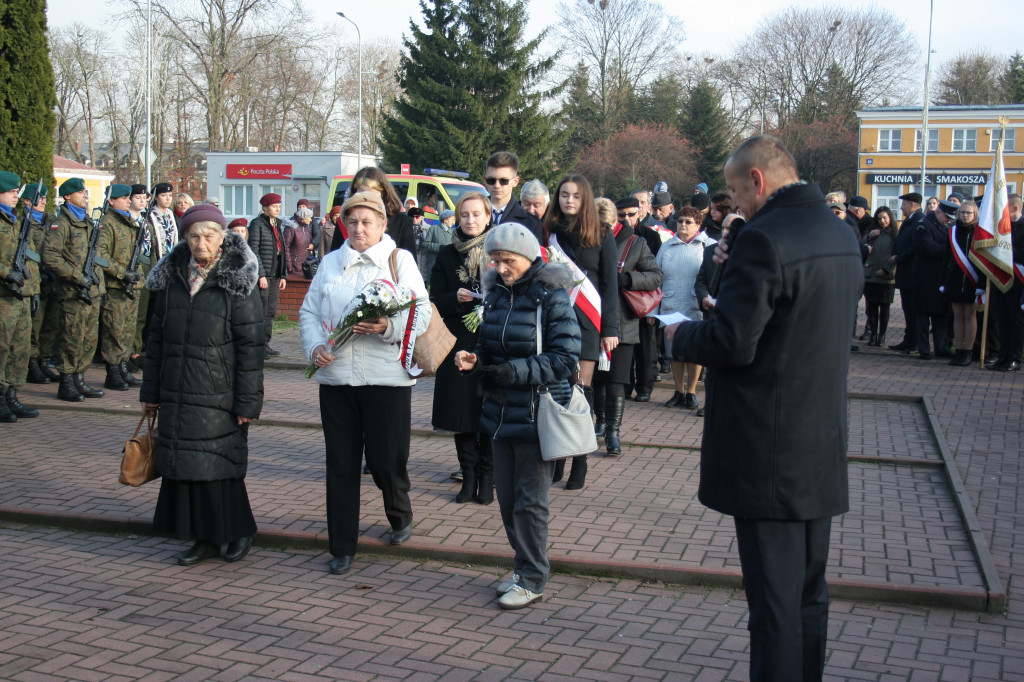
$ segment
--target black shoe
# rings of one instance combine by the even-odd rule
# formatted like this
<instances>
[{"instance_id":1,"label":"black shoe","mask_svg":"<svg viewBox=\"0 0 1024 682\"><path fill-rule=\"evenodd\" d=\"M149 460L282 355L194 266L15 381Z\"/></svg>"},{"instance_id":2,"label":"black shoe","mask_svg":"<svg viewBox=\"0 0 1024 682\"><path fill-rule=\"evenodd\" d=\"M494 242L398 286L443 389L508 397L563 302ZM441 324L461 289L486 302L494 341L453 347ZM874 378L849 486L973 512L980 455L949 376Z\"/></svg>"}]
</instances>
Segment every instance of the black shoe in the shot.
<instances>
[{"instance_id":1,"label":"black shoe","mask_svg":"<svg viewBox=\"0 0 1024 682\"><path fill-rule=\"evenodd\" d=\"M661 374L655 374L653 378L653 383L657 383L663 380Z\"/></svg>"},{"instance_id":2,"label":"black shoe","mask_svg":"<svg viewBox=\"0 0 1024 682\"><path fill-rule=\"evenodd\" d=\"M85 382L84 377L82 373L74 373L74 378L75 386L80 393L87 398L99 398L104 396L105 392L99 389L95 389Z\"/></svg>"},{"instance_id":3,"label":"black shoe","mask_svg":"<svg viewBox=\"0 0 1024 682\"><path fill-rule=\"evenodd\" d=\"M876 347L880 345L878 342L878 334L871 334L869 337L867 346L872 347Z\"/></svg>"},{"instance_id":4,"label":"black shoe","mask_svg":"<svg viewBox=\"0 0 1024 682\"><path fill-rule=\"evenodd\" d=\"M220 546L204 541L197 541L190 549L178 555L177 560L178 565L183 566L189 566L197 564L207 559L218 557L220 553Z\"/></svg>"},{"instance_id":5,"label":"black shoe","mask_svg":"<svg viewBox=\"0 0 1024 682\"><path fill-rule=\"evenodd\" d=\"M18 421L18 417L12 412L8 406L6 401L0 398L0 423L15 423Z\"/></svg>"},{"instance_id":6,"label":"black shoe","mask_svg":"<svg viewBox=\"0 0 1024 682\"><path fill-rule=\"evenodd\" d=\"M586 454L572 458L573 462L565 488L567 490L575 490L582 489L585 484L585 480L588 466Z\"/></svg>"},{"instance_id":7,"label":"black shoe","mask_svg":"<svg viewBox=\"0 0 1024 682\"><path fill-rule=\"evenodd\" d=\"M995 368L1001 361L999 358L990 358L985 361L985 369L991 370Z\"/></svg>"},{"instance_id":8,"label":"black shoe","mask_svg":"<svg viewBox=\"0 0 1024 682\"><path fill-rule=\"evenodd\" d=\"M704 417L705 415L705 408L701 407L695 413L697 417Z\"/></svg>"},{"instance_id":9,"label":"black shoe","mask_svg":"<svg viewBox=\"0 0 1024 682\"><path fill-rule=\"evenodd\" d=\"M552 478L552 483L555 483L561 481L564 475L565 459L558 459L555 463Z\"/></svg>"},{"instance_id":10,"label":"black shoe","mask_svg":"<svg viewBox=\"0 0 1024 682\"><path fill-rule=\"evenodd\" d=\"M410 539L412 532L412 524L410 523L407 527L397 530L392 530L390 533L389 540L391 545L402 545Z\"/></svg>"},{"instance_id":11,"label":"black shoe","mask_svg":"<svg viewBox=\"0 0 1024 682\"><path fill-rule=\"evenodd\" d=\"M939 350L935 352L935 357L942 358L953 358L954 354L952 351L947 349L948 350Z\"/></svg>"},{"instance_id":12,"label":"black shoe","mask_svg":"<svg viewBox=\"0 0 1024 682\"><path fill-rule=\"evenodd\" d=\"M871 338L871 334L870 330L866 329L865 330L858 338L858 340L863 341L867 341Z\"/></svg>"},{"instance_id":13,"label":"black shoe","mask_svg":"<svg viewBox=\"0 0 1024 682\"><path fill-rule=\"evenodd\" d=\"M121 376L118 364L106 363L106 379L103 387L119 391L125 391L129 390L129 386Z\"/></svg>"},{"instance_id":14,"label":"black shoe","mask_svg":"<svg viewBox=\"0 0 1024 682\"><path fill-rule=\"evenodd\" d=\"M632 399L636 402L643 403L650 402L652 396L648 393L639 393Z\"/></svg>"},{"instance_id":15,"label":"black shoe","mask_svg":"<svg viewBox=\"0 0 1024 682\"><path fill-rule=\"evenodd\" d=\"M479 504L484 505L489 505L493 503L494 499L494 479L492 474L485 474L478 477L478 491L474 501Z\"/></svg>"},{"instance_id":16,"label":"black shoe","mask_svg":"<svg viewBox=\"0 0 1024 682\"><path fill-rule=\"evenodd\" d=\"M464 472L464 476L461 489L455 498L455 502L460 504L470 502L476 497L477 491L477 482L475 472Z\"/></svg>"},{"instance_id":17,"label":"black shoe","mask_svg":"<svg viewBox=\"0 0 1024 682\"><path fill-rule=\"evenodd\" d=\"M139 386L143 383L142 380L132 375L127 365L127 361L121 361L118 366L119 372L123 381L130 387L135 387Z\"/></svg>"},{"instance_id":18,"label":"black shoe","mask_svg":"<svg viewBox=\"0 0 1024 682\"><path fill-rule=\"evenodd\" d=\"M671 363L662 363L659 368L660 373L665 374L671 374Z\"/></svg>"},{"instance_id":19,"label":"black shoe","mask_svg":"<svg viewBox=\"0 0 1024 682\"><path fill-rule=\"evenodd\" d=\"M851 352L858 352L860 349L859 345L857 345L851 344L850 348Z\"/></svg>"},{"instance_id":20,"label":"black shoe","mask_svg":"<svg viewBox=\"0 0 1024 682\"><path fill-rule=\"evenodd\" d=\"M698 402L695 393L686 393L684 397L683 401L680 406L687 409L696 409L698 406Z\"/></svg>"},{"instance_id":21,"label":"black shoe","mask_svg":"<svg viewBox=\"0 0 1024 682\"><path fill-rule=\"evenodd\" d=\"M913 349L913 346L905 341L898 344L888 346L889 349L895 351L908 351Z\"/></svg>"},{"instance_id":22,"label":"black shoe","mask_svg":"<svg viewBox=\"0 0 1024 682\"><path fill-rule=\"evenodd\" d=\"M269 357L273 357L281 355L281 352L269 347L265 347L265 356Z\"/></svg>"},{"instance_id":23,"label":"black shoe","mask_svg":"<svg viewBox=\"0 0 1024 682\"><path fill-rule=\"evenodd\" d=\"M18 418L32 418L36 417L40 414L37 409L25 407L20 401L17 396L17 390L13 387L9 387L4 397L10 412Z\"/></svg>"},{"instance_id":24,"label":"black shoe","mask_svg":"<svg viewBox=\"0 0 1024 682\"><path fill-rule=\"evenodd\" d=\"M971 365L970 351L958 350L951 361L950 359L949 365L962 367Z\"/></svg>"},{"instance_id":25,"label":"black shoe","mask_svg":"<svg viewBox=\"0 0 1024 682\"><path fill-rule=\"evenodd\" d=\"M464 479L464 474L461 469L455 472L450 475L450 479L457 482L462 482Z\"/></svg>"},{"instance_id":26,"label":"black shoe","mask_svg":"<svg viewBox=\"0 0 1024 682\"><path fill-rule=\"evenodd\" d=\"M71 402L82 402L86 399L78 390L75 384L73 374L62 374L59 378L59 386L57 395L59 399Z\"/></svg>"},{"instance_id":27,"label":"black shoe","mask_svg":"<svg viewBox=\"0 0 1024 682\"><path fill-rule=\"evenodd\" d=\"M44 384L51 383L51 379L43 372L39 364L38 358L30 358L28 367L27 382L34 384Z\"/></svg>"},{"instance_id":28,"label":"black shoe","mask_svg":"<svg viewBox=\"0 0 1024 682\"><path fill-rule=\"evenodd\" d=\"M224 557L225 561L230 562L235 562L246 556L250 550L252 544L253 536L247 536L234 541L229 542L226 549Z\"/></svg>"},{"instance_id":29,"label":"black shoe","mask_svg":"<svg viewBox=\"0 0 1024 682\"><path fill-rule=\"evenodd\" d=\"M353 556L338 556L332 558L328 565L328 569L331 574L338 575L346 573L350 570Z\"/></svg>"},{"instance_id":30,"label":"black shoe","mask_svg":"<svg viewBox=\"0 0 1024 682\"><path fill-rule=\"evenodd\" d=\"M919 353L918 358L922 360L930 360L934 357L931 353L926 351L927 352L923 352Z\"/></svg>"},{"instance_id":31,"label":"black shoe","mask_svg":"<svg viewBox=\"0 0 1024 682\"><path fill-rule=\"evenodd\" d=\"M995 366L995 370L1004 372L1015 371L1019 370L1020 366L1020 362L1012 360L1010 361L1000 362Z\"/></svg>"},{"instance_id":32,"label":"black shoe","mask_svg":"<svg viewBox=\"0 0 1024 682\"><path fill-rule=\"evenodd\" d=\"M676 407L681 405L684 399L684 395L678 391L675 391L673 395L669 400L665 402L665 406L672 407Z\"/></svg>"}]
</instances>

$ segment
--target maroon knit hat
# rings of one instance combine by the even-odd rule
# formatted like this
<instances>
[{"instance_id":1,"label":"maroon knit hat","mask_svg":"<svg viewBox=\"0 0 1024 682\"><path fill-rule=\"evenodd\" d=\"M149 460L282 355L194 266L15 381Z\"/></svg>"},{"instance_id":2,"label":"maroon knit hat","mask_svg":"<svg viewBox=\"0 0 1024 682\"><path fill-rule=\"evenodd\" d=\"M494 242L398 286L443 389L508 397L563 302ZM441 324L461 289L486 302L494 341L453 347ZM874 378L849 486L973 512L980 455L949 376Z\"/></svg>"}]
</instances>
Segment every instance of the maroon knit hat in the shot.
<instances>
[{"instance_id":1,"label":"maroon knit hat","mask_svg":"<svg viewBox=\"0 0 1024 682\"><path fill-rule=\"evenodd\" d=\"M223 214L219 208L211 204L201 203L203 204L196 204L188 209L181 217L178 222L179 232L184 235L192 225L199 222L210 221L219 224L222 228L226 229L227 222Z\"/></svg>"},{"instance_id":2,"label":"maroon knit hat","mask_svg":"<svg viewBox=\"0 0 1024 682\"><path fill-rule=\"evenodd\" d=\"M274 193L268 193L263 196L260 200L260 204L265 207L270 205L282 203L282 198L280 194Z\"/></svg>"},{"instance_id":3,"label":"maroon knit hat","mask_svg":"<svg viewBox=\"0 0 1024 682\"><path fill-rule=\"evenodd\" d=\"M244 218L236 218L229 223L227 227L230 229L236 227L247 227L247 220Z\"/></svg>"}]
</instances>

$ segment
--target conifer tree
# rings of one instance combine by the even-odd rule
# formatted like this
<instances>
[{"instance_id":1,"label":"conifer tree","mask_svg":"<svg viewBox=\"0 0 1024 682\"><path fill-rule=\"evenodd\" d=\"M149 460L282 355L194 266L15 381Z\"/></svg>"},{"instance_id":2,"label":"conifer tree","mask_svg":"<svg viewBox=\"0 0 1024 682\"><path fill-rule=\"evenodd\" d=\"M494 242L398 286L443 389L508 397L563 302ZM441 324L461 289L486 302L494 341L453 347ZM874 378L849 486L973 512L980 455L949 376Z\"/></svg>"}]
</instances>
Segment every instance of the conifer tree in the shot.
<instances>
[{"instance_id":1,"label":"conifer tree","mask_svg":"<svg viewBox=\"0 0 1024 682\"><path fill-rule=\"evenodd\" d=\"M1016 52L1008 61L1006 68L999 78L999 82L1000 86L1003 91L1003 102L1013 104L1024 104L1024 57L1020 52Z\"/></svg>"},{"instance_id":2,"label":"conifer tree","mask_svg":"<svg viewBox=\"0 0 1024 682\"><path fill-rule=\"evenodd\" d=\"M53 185L53 133L55 125L54 109L56 102L54 74L48 57L45 0L6 0L0 6L0 43L3 47L3 56L0 60L0 169L18 173L25 182L36 182L41 176L52 191Z\"/></svg>"},{"instance_id":3,"label":"conifer tree","mask_svg":"<svg viewBox=\"0 0 1024 682\"><path fill-rule=\"evenodd\" d=\"M707 183L712 190L724 188L724 164L732 148L734 136L727 113L722 105L721 96L708 80L702 78L690 92L682 117L680 131L693 146L698 155L698 160L695 168L699 180Z\"/></svg>"},{"instance_id":4,"label":"conifer tree","mask_svg":"<svg viewBox=\"0 0 1024 682\"><path fill-rule=\"evenodd\" d=\"M585 63L579 62L566 83L566 95L560 115L560 127L566 137L565 142L556 149L555 163L561 174L570 173L575 167L582 153L596 143L599 138L599 124L600 118L599 105L591 92L589 80L589 72Z\"/></svg>"}]
</instances>

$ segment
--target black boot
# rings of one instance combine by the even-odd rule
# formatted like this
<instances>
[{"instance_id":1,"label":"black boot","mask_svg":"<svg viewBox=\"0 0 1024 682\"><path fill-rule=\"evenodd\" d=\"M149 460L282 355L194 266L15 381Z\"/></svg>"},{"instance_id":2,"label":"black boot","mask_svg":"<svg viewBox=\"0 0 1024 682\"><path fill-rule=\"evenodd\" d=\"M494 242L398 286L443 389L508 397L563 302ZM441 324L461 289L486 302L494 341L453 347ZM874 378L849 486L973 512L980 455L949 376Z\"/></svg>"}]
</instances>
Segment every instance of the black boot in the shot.
<instances>
[{"instance_id":1,"label":"black boot","mask_svg":"<svg viewBox=\"0 0 1024 682\"><path fill-rule=\"evenodd\" d=\"M30 358L28 367L27 382L35 384L44 384L51 383L51 379L43 372L40 366L38 358Z\"/></svg>"},{"instance_id":2,"label":"black boot","mask_svg":"<svg viewBox=\"0 0 1024 682\"><path fill-rule=\"evenodd\" d=\"M0 423L15 423L18 421L18 417L11 411L5 399L0 398Z\"/></svg>"},{"instance_id":3,"label":"black boot","mask_svg":"<svg viewBox=\"0 0 1024 682\"><path fill-rule=\"evenodd\" d=\"M105 392L99 389L95 389L85 382L83 373L79 372L73 375L75 387L81 395L87 398L99 398L104 396Z\"/></svg>"},{"instance_id":4,"label":"black boot","mask_svg":"<svg viewBox=\"0 0 1024 682\"><path fill-rule=\"evenodd\" d=\"M126 361L121 361L118 366L120 376L125 383L130 387L135 387L139 386L143 383L142 380L137 378L131 374Z\"/></svg>"},{"instance_id":5,"label":"black boot","mask_svg":"<svg viewBox=\"0 0 1024 682\"><path fill-rule=\"evenodd\" d=\"M73 402L82 402L85 398L78 390L74 380L74 375L70 374L60 374L59 379L58 398L62 400Z\"/></svg>"},{"instance_id":6,"label":"black boot","mask_svg":"<svg viewBox=\"0 0 1024 682\"><path fill-rule=\"evenodd\" d=\"M55 372L51 368L51 358L39 358L39 366L42 373L44 375L52 382L56 383L60 381L60 375Z\"/></svg>"},{"instance_id":7,"label":"black boot","mask_svg":"<svg viewBox=\"0 0 1024 682\"><path fill-rule=\"evenodd\" d=\"M964 350L958 349L949 364L953 366L968 366L972 363L970 350Z\"/></svg>"},{"instance_id":8,"label":"black boot","mask_svg":"<svg viewBox=\"0 0 1024 682\"><path fill-rule=\"evenodd\" d=\"M493 474L483 474L478 477L478 492L474 501L482 505L489 505L493 503L494 499L494 483Z\"/></svg>"},{"instance_id":9,"label":"black boot","mask_svg":"<svg viewBox=\"0 0 1024 682\"><path fill-rule=\"evenodd\" d=\"M38 410L26 407L21 403L17 396L17 390L13 387L9 387L6 392L4 397L10 412L19 418L33 418L39 415Z\"/></svg>"},{"instance_id":10,"label":"black boot","mask_svg":"<svg viewBox=\"0 0 1024 682\"><path fill-rule=\"evenodd\" d=\"M561 481L564 475L565 458L556 460L553 472L552 481L554 483Z\"/></svg>"},{"instance_id":11,"label":"black boot","mask_svg":"<svg viewBox=\"0 0 1024 682\"><path fill-rule=\"evenodd\" d=\"M575 490L582 489L585 484L585 480L588 466L587 461L587 455L572 457L573 462L565 488L567 490Z\"/></svg>"},{"instance_id":12,"label":"black boot","mask_svg":"<svg viewBox=\"0 0 1024 682\"><path fill-rule=\"evenodd\" d=\"M491 448L490 438L479 434L478 457L476 469L478 491L474 501L485 506L494 502L493 454Z\"/></svg>"},{"instance_id":13,"label":"black boot","mask_svg":"<svg viewBox=\"0 0 1024 682\"><path fill-rule=\"evenodd\" d=\"M875 333L871 333L867 345L873 347L879 345L878 340L878 335Z\"/></svg>"},{"instance_id":14,"label":"black boot","mask_svg":"<svg viewBox=\"0 0 1024 682\"><path fill-rule=\"evenodd\" d=\"M593 411L596 417L595 428L595 437L601 438L605 435L606 423L605 407L606 399L606 384L596 384L593 388Z\"/></svg>"},{"instance_id":15,"label":"black boot","mask_svg":"<svg viewBox=\"0 0 1024 682\"><path fill-rule=\"evenodd\" d=\"M454 437L457 455L463 474L461 490L455 497L455 503L466 503L472 501L477 493L477 484L476 467L479 456L477 434L473 433L457 433Z\"/></svg>"},{"instance_id":16,"label":"black boot","mask_svg":"<svg viewBox=\"0 0 1024 682\"><path fill-rule=\"evenodd\" d=\"M617 455L621 454L621 447L619 435L621 426L625 402L624 396L617 396L609 395L606 401L606 416L607 420L606 424L605 441L607 454L612 455Z\"/></svg>"},{"instance_id":17,"label":"black boot","mask_svg":"<svg viewBox=\"0 0 1024 682\"><path fill-rule=\"evenodd\" d=\"M106 363L106 379L104 385L105 388L120 391L125 391L129 389L128 385L121 376L118 364L110 363Z\"/></svg>"}]
</instances>

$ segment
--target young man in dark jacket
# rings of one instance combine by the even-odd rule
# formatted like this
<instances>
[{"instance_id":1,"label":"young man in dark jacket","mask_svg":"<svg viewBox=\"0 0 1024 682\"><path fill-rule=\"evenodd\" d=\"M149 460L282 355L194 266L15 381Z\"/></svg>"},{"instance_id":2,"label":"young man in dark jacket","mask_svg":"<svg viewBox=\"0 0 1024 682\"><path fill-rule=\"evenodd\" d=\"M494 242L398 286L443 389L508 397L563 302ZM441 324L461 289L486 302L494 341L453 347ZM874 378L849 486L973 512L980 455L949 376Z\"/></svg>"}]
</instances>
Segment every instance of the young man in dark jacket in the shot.
<instances>
[{"instance_id":1,"label":"young man in dark jacket","mask_svg":"<svg viewBox=\"0 0 1024 682\"><path fill-rule=\"evenodd\" d=\"M264 308L265 336L265 359L281 353L270 347L274 320L277 310L280 290L285 289L287 284L287 255L282 225L279 217L282 205L281 195L274 193L268 193L259 200L263 211L249 223L248 244L259 260L259 276L258 285Z\"/></svg>"},{"instance_id":2,"label":"young man in dark jacket","mask_svg":"<svg viewBox=\"0 0 1024 682\"><path fill-rule=\"evenodd\" d=\"M517 223L528 227L541 244L545 243L541 222L534 216L526 212L515 198L513 191L518 185L520 180L518 173L519 159L513 152L500 151L491 155L487 162L485 172L485 183L489 192L492 211L492 222L496 225L504 223Z\"/></svg>"},{"instance_id":3,"label":"young man in dark jacket","mask_svg":"<svg viewBox=\"0 0 1024 682\"><path fill-rule=\"evenodd\" d=\"M705 428L702 445L699 501L711 508L734 517L749 612L752 680L820 680L824 669L828 618L828 596L825 575L832 517L848 510L847 449L847 380L850 334L864 279L859 249L850 229L827 208L819 188L800 181L794 159L777 138L761 136L745 140L725 164L725 177L741 213L749 219L730 249L720 241L719 253L727 255L714 316L709 320L680 323L673 338L673 354L708 366Z\"/></svg>"}]
</instances>

